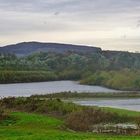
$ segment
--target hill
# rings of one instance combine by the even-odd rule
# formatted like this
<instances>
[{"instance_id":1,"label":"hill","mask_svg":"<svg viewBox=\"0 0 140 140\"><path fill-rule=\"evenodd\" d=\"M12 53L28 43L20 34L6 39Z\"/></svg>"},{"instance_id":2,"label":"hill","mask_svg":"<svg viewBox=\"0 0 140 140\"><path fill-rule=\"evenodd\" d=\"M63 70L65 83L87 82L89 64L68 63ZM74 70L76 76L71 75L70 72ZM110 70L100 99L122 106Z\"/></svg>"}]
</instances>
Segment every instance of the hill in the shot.
<instances>
[{"instance_id":1,"label":"hill","mask_svg":"<svg viewBox=\"0 0 140 140\"><path fill-rule=\"evenodd\" d=\"M18 56L24 56L29 55L33 53L40 52L48 52L63 53L70 52L86 54L87 53L100 52L102 51L101 48L89 46L77 45L66 44L54 43L49 43L33 42L23 42L21 43L10 45L5 46L0 48L0 53L12 53L17 55Z\"/></svg>"}]
</instances>

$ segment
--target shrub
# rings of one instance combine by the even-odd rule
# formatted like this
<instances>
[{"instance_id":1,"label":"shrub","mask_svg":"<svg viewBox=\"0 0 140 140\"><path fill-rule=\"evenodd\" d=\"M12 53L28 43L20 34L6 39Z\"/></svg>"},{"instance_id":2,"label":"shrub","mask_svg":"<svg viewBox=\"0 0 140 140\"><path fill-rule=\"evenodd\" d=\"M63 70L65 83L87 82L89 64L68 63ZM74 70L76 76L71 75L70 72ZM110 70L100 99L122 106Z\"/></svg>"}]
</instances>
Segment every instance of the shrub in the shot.
<instances>
[{"instance_id":1,"label":"shrub","mask_svg":"<svg viewBox=\"0 0 140 140\"><path fill-rule=\"evenodd\" d=\"M1 108L0 111L0 121L2 121L8 118L9 117L8 113L5 112L4 109Z\"/></svg>"},{"instance_id":2,"label":"shrub","mask_svg":"<svg viewBox=\"0 0 140 140\"><path fill-rule=\"evenodd\" d=\"M135 121L139 129L140 129L140 117L137 117Z\"/></svg>"},{"instance_id":3,"label":"shrub","mask_svg":"<svg viewBox=\"0 0 140 140\"><path fill-rule=\"evenodd\" d=\"M71 129L79 131L83 131L87 130L88 131L92 130L92 126L95 124L104 123L110 123L115 122L119 123L122 122L126 122L128 117L126 116L127 117L123 116L119 116L118 114L107 112L101 111L99 108L99 110L92 108L87 108L81 111L75 112L74 112L69 115L68 116L66 119L66 126L70 128ZM125 119L123 118L125 117Z\"/></svg>"}]
</instances>

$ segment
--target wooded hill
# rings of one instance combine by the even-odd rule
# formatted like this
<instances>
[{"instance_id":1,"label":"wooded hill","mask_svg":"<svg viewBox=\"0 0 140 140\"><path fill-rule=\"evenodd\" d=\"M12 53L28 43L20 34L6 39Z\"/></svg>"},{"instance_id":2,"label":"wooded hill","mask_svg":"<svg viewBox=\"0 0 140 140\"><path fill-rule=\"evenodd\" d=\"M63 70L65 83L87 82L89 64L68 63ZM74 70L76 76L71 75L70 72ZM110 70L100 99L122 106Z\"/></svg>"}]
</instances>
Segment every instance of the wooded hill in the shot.
<instances>
[{"instance_id":1,"label":"wooded hill","mask_svg":"<svg viewBox=\"0 0 140 140\"><path fill-rule=\"evenodd\" d=\"M49 43L33 42L23 42L21 43L10 45L5 46L0 48L0 53L12 53L18 56L23 56L28 55L33 53L42 52L49 52L62 53L71 52L80 53L87 54L85 53L101 52L101 48L94 47L90 46L78 45L67 44L53 43Z\"/></svg>"},{"instance_id":2,"label":"wooded hill","mask_svg":"<svg viewBox=\"0 0 140 140\"><path fill-rule=\"evenodd\" d=\"M101 85L113 88L125 90L140 90L140 53L136 53L113 51L103 51L99 48L92 47L80 46L62 44L42 43L30 42L28 43L22 43L10 46L7 46L0 49L0 83L27 82L45 81L56 80L79 80L81 83L86 84Z\"/></svg>"}]
</instances>

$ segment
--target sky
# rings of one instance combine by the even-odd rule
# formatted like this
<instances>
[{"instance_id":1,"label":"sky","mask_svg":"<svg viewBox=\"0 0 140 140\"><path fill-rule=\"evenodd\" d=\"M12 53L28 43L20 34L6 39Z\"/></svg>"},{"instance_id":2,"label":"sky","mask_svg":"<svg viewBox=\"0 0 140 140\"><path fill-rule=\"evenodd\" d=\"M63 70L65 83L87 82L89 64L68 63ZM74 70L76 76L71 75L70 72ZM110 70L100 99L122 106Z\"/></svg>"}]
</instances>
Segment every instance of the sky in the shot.
<instances>
[{"instance_id":1,"label":"sky","mask_svg":"<svg viewBox=\"0 0 140 140\"><path fill-rule=\"evenodd\" d=\"M104 50L122 50L127 51L140 52L140 0L0 0L0 46L21 42L35 41L46 42L55 42L62 43L79 44L88 45L100 47Z\"/></svg>"}]
</instances>

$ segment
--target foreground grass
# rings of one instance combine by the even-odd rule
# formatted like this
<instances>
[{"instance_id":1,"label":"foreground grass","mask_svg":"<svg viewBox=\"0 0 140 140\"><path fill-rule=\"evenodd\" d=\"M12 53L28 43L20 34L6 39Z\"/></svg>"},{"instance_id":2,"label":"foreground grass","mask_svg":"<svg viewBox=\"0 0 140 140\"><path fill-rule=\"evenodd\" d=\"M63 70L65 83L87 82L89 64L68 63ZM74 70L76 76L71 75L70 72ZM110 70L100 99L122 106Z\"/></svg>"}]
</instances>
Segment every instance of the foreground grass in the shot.
<instances>
[{"instance_id":1,"label":"foreground grass","mask_svg":"<svg viewBox=\"0 0 140 140\"><path fill-rule=\"evenodd\" d=\"M55 118L42 115L25 113L19 112L14 112L10 115L14 118L16 118L16 122L12 123L12 121L9 121L9 123L2 123L6 125L1 125L0 123L0 140L119 140L139 140L140 138L140 136L119 136L111 135L97 134L82 132L75 132L62 129L63 124L64 124L63 120L60 120ZM8 122L7 120L4 121Z\"/></svg>"}]
</instances>

